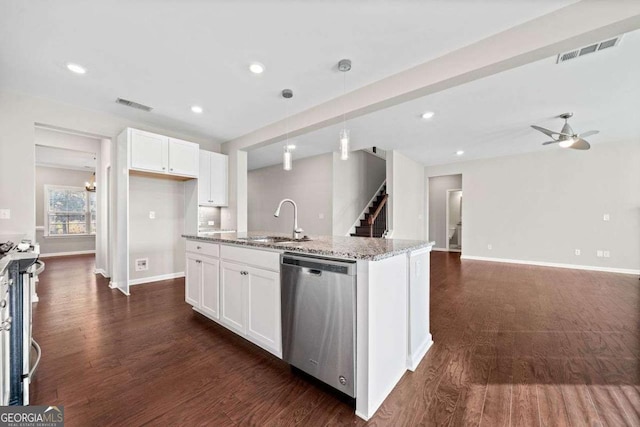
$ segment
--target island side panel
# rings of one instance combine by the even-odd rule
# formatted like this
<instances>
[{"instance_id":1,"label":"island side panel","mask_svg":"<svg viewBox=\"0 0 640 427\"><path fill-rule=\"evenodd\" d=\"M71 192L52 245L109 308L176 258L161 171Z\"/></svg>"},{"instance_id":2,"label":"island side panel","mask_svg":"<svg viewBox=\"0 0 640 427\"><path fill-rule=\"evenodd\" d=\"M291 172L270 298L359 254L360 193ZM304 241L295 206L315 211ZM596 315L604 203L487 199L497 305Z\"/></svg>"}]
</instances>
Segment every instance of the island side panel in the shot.
<instances>
[{"instance_id":1,"label":"island side panel","mask_svg":"<svg viewBox=\"0 0 640 427\"><path fill-rule=\"evenodd\" d=\"M408 330L407 320L408 316L407 297L409 276L406 253L378 261L358 261L357 312L357 381L356 414L363 419L369 419L380 406L401 378L407 368Z\"/></svg>"},{"instance_id":2,"label":"island side panel","mask_svg":"<svg viewBox=\"0 0 640 427\"><path fill-rule=\"evenodd\" d=\"M412 371L416 371L415 370L433 343L429 325L430 309L430 257L431 247L414 251L408 254L410 279L409 282L408 303L409 311L409 335L407 368Z\"/></svg>"}]
</instances>

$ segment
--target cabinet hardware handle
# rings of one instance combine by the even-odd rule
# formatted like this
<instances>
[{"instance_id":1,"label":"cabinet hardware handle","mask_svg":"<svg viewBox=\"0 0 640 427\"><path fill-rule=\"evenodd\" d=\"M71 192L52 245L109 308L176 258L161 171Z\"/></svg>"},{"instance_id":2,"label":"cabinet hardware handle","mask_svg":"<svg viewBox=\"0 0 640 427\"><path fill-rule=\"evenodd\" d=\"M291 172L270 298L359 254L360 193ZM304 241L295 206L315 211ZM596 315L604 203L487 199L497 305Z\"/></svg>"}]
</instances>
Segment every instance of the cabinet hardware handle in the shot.
<instances>
[{"instance_id":1,"label":"cabinet hardware handle","mask_svg":"<svg viewBox=\"0 0 640 427\"><path fill-rule=\"evenodd\" d=\"M200 264L202 261L200 260L196 260L196 263Z\"/></svg>"},{"instance_id":2,"label":"cabinet hardware handle","mask_svg":"<svg viewBox=\"0 0 640 427\"><path fill-rule=\"evenodd\" d=\"M175 169L171 168L170 167L170 171L173 171Z\"/></svg>"},{"instance_id":3,"label":"cabinet hardware handle","mask_svg":"<svg viewBox=\"0 0 640 427\"><path fill-rule=\"evenodd\" d=\"M197 246L197 249L200 250L201 248L201 246Z\"/></svg>"},{"instance_id":4,"label":"cabinet hardware handle","mask_svg":"<svg viewBox=\"0 0 640 427\"><path fill-rule=\"evenodd\" d=\"M167 168L163 167L162 166L162 170L165 170Z\"/></svg>"}]
</instances>

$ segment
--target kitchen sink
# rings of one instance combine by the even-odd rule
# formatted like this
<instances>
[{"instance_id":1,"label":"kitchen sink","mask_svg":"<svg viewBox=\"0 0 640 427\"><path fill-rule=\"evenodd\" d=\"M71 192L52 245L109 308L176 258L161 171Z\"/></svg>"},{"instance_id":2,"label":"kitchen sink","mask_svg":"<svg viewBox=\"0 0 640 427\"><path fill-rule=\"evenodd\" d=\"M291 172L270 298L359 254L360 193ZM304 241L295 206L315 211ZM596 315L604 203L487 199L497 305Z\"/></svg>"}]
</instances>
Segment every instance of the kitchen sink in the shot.
<instances>
[{"instance_id":1,"label":"kitchen sink","mask_svg":"<svg viewBox=\"0 0 640 427\"><path fill-rule=\"evenodd\" d=\"M304 237L300 239L294 239L290 237L280 236L253 236L251 237L239 238L239 240L245 240L251 242L260 243L283 244L305 242L312 240L308 237Z\"/></svg>"}]
</instances>

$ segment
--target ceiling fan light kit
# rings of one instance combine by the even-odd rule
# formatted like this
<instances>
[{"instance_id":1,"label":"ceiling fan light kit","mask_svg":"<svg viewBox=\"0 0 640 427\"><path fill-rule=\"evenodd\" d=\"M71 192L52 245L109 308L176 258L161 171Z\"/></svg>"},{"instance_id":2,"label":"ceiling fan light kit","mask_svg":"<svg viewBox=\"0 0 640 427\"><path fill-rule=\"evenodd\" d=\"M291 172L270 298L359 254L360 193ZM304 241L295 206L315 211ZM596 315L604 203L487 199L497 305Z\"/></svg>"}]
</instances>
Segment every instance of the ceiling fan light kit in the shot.
<instances>
[{"instance_id":1,"label":"ceiling fan light kit","mask_svg":"<svg viewBox=\"0 0 640 427\"><path fill-rule=\"evenodd\" d=\"M556 117L563 119L565 122L560 132L553 131L535 125L531 125L532 128L552 138L552 140L543 143L542 145L548 145L558 143L559 146L563 148L569 148L581 150L588 150L592 146L583 138L587 136L598 134L599 130L592 130L579 134L575 133L568 123L568 121L573 115L573 113L570 112L562 114Z\"/></svg>"}]
</instances>

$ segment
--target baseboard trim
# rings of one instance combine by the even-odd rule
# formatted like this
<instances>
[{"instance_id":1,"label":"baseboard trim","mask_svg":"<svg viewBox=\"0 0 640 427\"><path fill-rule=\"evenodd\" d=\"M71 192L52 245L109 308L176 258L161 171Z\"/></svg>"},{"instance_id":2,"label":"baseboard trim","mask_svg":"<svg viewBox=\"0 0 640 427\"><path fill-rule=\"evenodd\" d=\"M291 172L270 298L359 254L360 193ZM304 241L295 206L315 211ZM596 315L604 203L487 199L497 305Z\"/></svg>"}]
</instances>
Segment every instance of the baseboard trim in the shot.
<instances>
[{"instance_id":1,"label":"baseboard trim","mask_svg":"<svg viewBox=\"0 0 640 427\"><path fill-rule=\"evenodd\" d=\"M447 252L449 251L445 248L434 247L436 246L432 247L432 251L440 251Z\"/></svg>"},{"instance_id":2,"label":"baseboard trim","mask_svg":"<svg viewBox=\"0 0 640 427\"><path fill-rule=\"evenodd\" d=\"M99 274L103 276L105 278L110 278L110 275L109 277L104 269L94 269L94 274Z\"/></svg>"},{"instance_id":3,"label":"baseboard trim","mask_svg":"<svg viewBox=\"0 0 640 427\"><path fill-rule=\"evenodd\" d=\"M85 251L73 251L69 252L47 253L44 254L42 253L38 256L41 258L57 257L68 256L79 255L94 254L97 252L94 250L87 250Z\"/></svg>"},{"instance_id":4,"label":"baseboard trim","mask_svg":"<svg viewBox=\"0 0 640 427\"><path fill-rule=\"evenodd\" d=\"M153 276L145 278L135 279L129 280L129 286L133 286L148 283L179 278L185 277L185 272L178 272L176 273L172 273L161 275Z\"/></svg>"},{"instance_id":5,"label":"baseboard trim","mask_svg":"<svg viewBox=\"0 0 640 427\"><path fill-rule=\"evenodd\" d=\"M473 260L504 263L515 264L530 265L548 267L582 270L604 272L624 274L635 275L640 275L640 269L629 269L605 267L592 266L557 263L538 261L532 261L509 259L474 256L470 255L462 255L460 259L467 260Z\"/></svg>"},{"instance_id":6,"label":"baseboard trim","mask_svg":"<svg viewBox=\"0 0 640 427\"><path fill-rule=\"evenodd\" d=\"M421 345L419 349L411 355L409 355L407 362L408 362L407 367L410 371L414 372L426 354L433 344L432 335L429 333L425 340Z\"/></svg>"}]
</instances>

